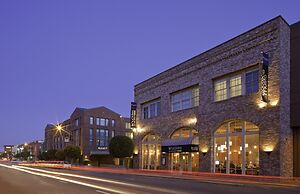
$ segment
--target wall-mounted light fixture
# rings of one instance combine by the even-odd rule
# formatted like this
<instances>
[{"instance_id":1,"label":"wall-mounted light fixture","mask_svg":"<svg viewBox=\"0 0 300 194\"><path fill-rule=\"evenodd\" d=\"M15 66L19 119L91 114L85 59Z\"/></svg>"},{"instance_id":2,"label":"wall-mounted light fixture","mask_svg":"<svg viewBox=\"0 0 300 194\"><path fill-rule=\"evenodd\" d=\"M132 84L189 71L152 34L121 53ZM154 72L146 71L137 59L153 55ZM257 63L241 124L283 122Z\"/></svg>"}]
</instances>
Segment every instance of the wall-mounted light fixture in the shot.
<instances>
[{"instance_id":1,"label":"wall-mounted light fixture","mask_svg":"<svg viewBox=\"0 0 300 194\"><path fill-rule=\"evenodd\" d=\"M271 154L274 149L274 146L272 145L267 145L263 147L263 151L269 155Z\"/></svg>"},{"instance_id":2,"label":"wall-mounted light fixture","mask_svg":"<svg viewBox=\"0 0 300 194\"><path fill-rule=\"evenodd\" d=\"M207 153L208 152L208 148L203 148L202 147L201 152L204 157Z\"/></svg>"}]
</instances>

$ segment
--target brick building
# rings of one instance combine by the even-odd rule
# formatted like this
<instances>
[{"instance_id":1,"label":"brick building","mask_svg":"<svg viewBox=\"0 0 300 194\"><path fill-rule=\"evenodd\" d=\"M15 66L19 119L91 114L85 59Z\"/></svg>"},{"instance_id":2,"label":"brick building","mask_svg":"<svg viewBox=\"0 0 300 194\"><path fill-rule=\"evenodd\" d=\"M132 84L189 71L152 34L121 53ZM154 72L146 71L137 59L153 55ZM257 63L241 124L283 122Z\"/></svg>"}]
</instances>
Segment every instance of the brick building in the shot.
<instances>
[{"instance_id":1,"label":"brick building","mask_svg":"<svg viewBox=\"0 0 300 194\"><path fill-rule=\"evenodd\" d=\"M299 27L291 27L283 18L279 16L203 53L138 84L134 88L135 103L137 104L137 131L136 142L138 146L138 160L139 168L154 169L165 169L227 173L234 174L249 174L293 176L293 155L293 132L290 121L291 93L290 82L291 82L290 68L295 67L295 71L299 72L299 65L295 66L299 61L299 55L295 57L294 64L290 64L291 44L299 50L299 44L291 43L290 31ZM300 135L298 131L298 141L294 141L294 148L296 144L299 150ZM299 97L293 102L299 111ZM299 41L299 31L292 36ZM295 129L299 129L299 123L295 123ZM299 153L297 161L299 165Z\"/></svg>"},{"instance_id":2,"label":"brick building","mask_svg":"<svg viewBox=\"0 0 300 194\"><path fill-rule=\"evenodd\" d=\"M124 135L133 138L133 133L130 127L129 119L123 117L119 114L107 108L102 106L103 107L91 108L76 108L71 115L69 119L57 125L48 124L45 129L45 144L46 150L53 149L63 149L66 145L70 144L79 146L81 148L83 160L89 161L90 156L103 156L102 159L109 156L108 146L111 138L117 135ZM62 130L58 133L57 126L61 126ZM109 163L112 163L111 157L109 161Z\"/></svg>"},{"instance_id":3,"label":"brick building","mask_svg":"<svg viewBox=\"0 0 300 194\"><path fill-rule=\"evenodd\" d=\"M39 158L38 158L40 154L43 150L43 143L45 143L41 140L35 140L37 141L30 142L28 145L28 150L30 153L30 159L34 161L39 160Z\"/></svg>"}]
</instances>

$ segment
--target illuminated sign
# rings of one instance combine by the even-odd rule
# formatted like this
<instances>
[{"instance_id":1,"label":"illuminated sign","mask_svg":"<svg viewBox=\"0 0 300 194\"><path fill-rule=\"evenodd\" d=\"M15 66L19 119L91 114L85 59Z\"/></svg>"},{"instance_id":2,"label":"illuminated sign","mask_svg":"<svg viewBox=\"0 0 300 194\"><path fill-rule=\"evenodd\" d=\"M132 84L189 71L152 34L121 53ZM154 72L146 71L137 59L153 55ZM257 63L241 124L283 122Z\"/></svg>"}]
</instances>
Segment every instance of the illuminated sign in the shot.
<instances>
[{"instance_id":1,"label":"illuminated sign","mask_svg":"<svg viewBox=\"0 0 300 194\"><path fill-rule=\"evenodd\" d=\"M131 102L131 109L130 120L130 124L131 128L135 128L137 127L136 124L137 110L137 104L135 102Z\"/></svg>"},{"instance_id":2,"label":"illuminated sign","mask_svg":"<svg viewBox=\"0 0 300 194\"><path fill-rule=\"evenodd\" d=\"M269 55L263 52L262 53L263 58L262 63L262 70L260 82L261 82L261 93L262 101L267 102L268 102L268 73L269 69L268 71L269 65Z\"/></svg>"}]
</instances>

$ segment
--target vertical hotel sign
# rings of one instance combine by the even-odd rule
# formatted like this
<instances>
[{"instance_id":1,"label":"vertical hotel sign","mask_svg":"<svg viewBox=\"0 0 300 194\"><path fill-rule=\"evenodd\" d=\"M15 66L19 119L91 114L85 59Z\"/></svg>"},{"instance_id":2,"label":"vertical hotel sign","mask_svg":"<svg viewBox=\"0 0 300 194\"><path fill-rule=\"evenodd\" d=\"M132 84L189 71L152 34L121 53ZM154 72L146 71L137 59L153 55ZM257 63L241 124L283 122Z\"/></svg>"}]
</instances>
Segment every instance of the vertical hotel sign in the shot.
<instances>
[{"instance_id":1,"label":"vertical hotel sign","mask_svg":"<svg viewBox=\"0 0 300 194\"><path fill-rule=\"evenodd\" d=\"M137 127L136 124L137 108L137 104L135 102L131 102L131 107L130 122L131 128L135 128Z\"/></svg>"},{"instance_id":2,"label":"vertical hotel sign","mask_svg":"<svg viewBox=\"0 0 300 194\"><path fill-rule=\"evenodd\" d=\"M262 52L262 57L263 57L262 61L262 65L261 82L261 93L262 101L267 102L268 102L268 78L269 68L268 70L269 66L269 55L266 53Z\"/></svg>"}]
</instances>

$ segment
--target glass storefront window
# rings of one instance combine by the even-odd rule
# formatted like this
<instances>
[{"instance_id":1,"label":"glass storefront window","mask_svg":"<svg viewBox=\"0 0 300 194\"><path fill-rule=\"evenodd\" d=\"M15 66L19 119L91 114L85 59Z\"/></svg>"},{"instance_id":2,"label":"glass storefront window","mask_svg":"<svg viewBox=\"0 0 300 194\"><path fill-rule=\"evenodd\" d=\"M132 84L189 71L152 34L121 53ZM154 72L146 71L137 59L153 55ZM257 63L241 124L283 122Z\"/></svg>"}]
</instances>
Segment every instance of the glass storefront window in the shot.
<instances>
[{"instance_id":1,"label":"glass storefront window","mask_svg":"<svg viewBox=\"0 0 300 194\"><path fill-rule=\"evenodd\" d=\"M161 146L159 140L160 142L160 137L158 134L154 134L150 133L151 134L146 135L143 140L142 143L142 163L143 169L155 169L159 168L160 162L160 158Z\"/></svg>"},{"instance_id":2,"label":"glass storefront window","mask_svg":"<svg viewBox=\"0 0 300 194\"><path fill-rule=\"evenodd\" d=\"M219 138L215 138L215 172L226 173L226 167L227 153L226 138L224 137L217 137Z\"/></svg>"},{"instance_id":3,"label":"glass storefront window","mask_svg":"<svg viewBox=\"0 0 300 194\"><path fill-rule=\"evenodd\" d=\"M255 175L257 175L259 171L259 139L258 134L254 134L250 135L246 135L245 138L246 159L246 174Z\"/></svg>"},{"instance_id":4,"label":"glass storefront window","mask_svg":"<svg viewBox=\"0 0 300 194\"><path fill-rule=\"evenodd\" d=\"M214 142L215 146L214 153L215 172L227 173L236 174L258 174L259 170L259 130L257 126L252 123L240 120L236 120L225 123L218 128L214 134Z\"/></svg>"}]
</instances>

